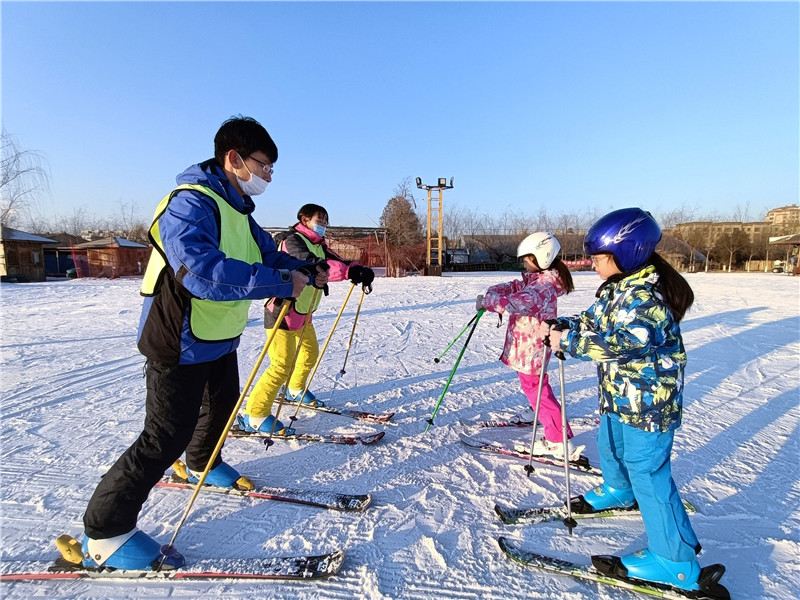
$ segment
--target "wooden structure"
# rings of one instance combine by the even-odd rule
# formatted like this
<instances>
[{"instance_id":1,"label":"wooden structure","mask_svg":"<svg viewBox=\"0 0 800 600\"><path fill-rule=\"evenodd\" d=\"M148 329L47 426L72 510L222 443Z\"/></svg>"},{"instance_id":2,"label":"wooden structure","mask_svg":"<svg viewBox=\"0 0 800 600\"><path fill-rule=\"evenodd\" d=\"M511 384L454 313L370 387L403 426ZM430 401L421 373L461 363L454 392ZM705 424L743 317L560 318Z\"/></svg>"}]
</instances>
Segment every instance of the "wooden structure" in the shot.
<instances>
[{"instance_id":1,"label":"wooden structure","mask_svg":"<svg viewBox=\"0 0 800 600\"><path fill-rule=\"evenodd\" d=\"M74 257L74 247L85 242L84 238L64 232L58 233L47 233L47 237L53 239L57 243L44 245L44 254L46 275L56 277L63 277L67 276L68 271L75 268Z\"/></svg>"},{"instance_id":2,"label":"wooden structure","mask_svg":"<svg viewBox=\"0 0 800 600\"><path fill-rule=\"evenodd\" d=\"M453 177L448 185L446 178L439 178L436 185L428 185L423 183L420 177L416 177L417 188L427 190L427 217L426 240L426 275L441 275L443 264L443 238L443 190L453 188ZM435 190L436 196L432 195Z\"/></svg>"},{"instance_id":3,"label":"wooden structure","mask_svg":"<svg viewBox=\"0 0 800 600\"><path fill-rule=\"evenodd\" d=\"M325 240L330 249L345 260L354 261L365 266L383 268L388 267L387 232L386 228L360 227L330 226L326 229ZM288 231L289 227L264 227L263 229L279 242Z\"/></svg>"},{"instance_id":4,"label":"wooden structure","mask_svg":"<svg viewBox=\"0 0 800 600\"><path fill-rule=\"evenodd\" d=\"M783 271L792 275L800 275L800 233L793 234L769 238L769 247L781 247L785 248L785 259L781 261L783 264Z\"/></svg>"},{"instance_id":5,"label":"wooden structure","mask_svg":"<svg viewBox=\"0 0 800 600\"><path fill-rule=\"evenodd\" d=\"M78 277L104 277L115 278L121 276L138 276L143 274L150 254L150 248L146 245L119 237L111 237L75 245L70 248Z\"/></svg>"},{"instance_id":6,"label":"wooden structure","mask_svg":"<svg viewBox=\"0 0 800 600\"><path fill-rule=\"evenodd\" d=\"M43 245L56 242L54 240L41 236L3 226L0 226L0 275L3 281L28 282L33 281L44 281L46 277Z\"/></svg>"}]
</instances>

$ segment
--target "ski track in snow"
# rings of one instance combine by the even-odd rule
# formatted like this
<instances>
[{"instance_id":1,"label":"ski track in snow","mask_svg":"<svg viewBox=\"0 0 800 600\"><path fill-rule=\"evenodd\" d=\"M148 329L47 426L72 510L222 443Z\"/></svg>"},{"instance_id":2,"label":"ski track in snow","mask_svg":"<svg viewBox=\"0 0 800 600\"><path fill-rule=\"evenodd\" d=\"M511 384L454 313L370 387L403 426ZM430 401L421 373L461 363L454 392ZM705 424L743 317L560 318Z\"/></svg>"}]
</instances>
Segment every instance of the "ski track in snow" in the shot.
<instances>
[{"instance_id":1,"label":"ski track in snow","mask_svg":"<svg viewBox=\"0 0 800 600\"><path fill-rule=\"evenodd\" d=\"M361 515L202 493L176 543L189 561L213 557L252 557L345 549L346 559L339 576L313 583L184 582L180 583L41 582L1 584L3 598L301 598L586 599L635 598L630 593L523 569L503 557L495 539L506 534L546 553L586 563L590 553L627 553L645 545L640 519L582 521L570 537L560 523L505 527L493 513L495 500L510 504L556 504L564 499L563 471L543 466L528 479L521 460L477 453L458 442L458 420L505 419L526 405L514 373L498 362L505 329L492 314L482 318L430 433L422 432L461 346L460 341L438 365L432 362L474 314L474 298L489 286L513 278L512 273L483 273L434 278L381 279L365 300L345 376L339 376L334 405L397 414L387 427L303 410L296 427L314 433L387 431L385 439L370 447L280 443L267 450L254 439L228 440L224 458L262 484L373 494L373 505ZM682 326L689 356L683 426L676 435L673 462L676 483L699 510L691 519L704 548L700 563L723 562L729 569L723 580L735 599L800 597L800 485L798 476L800 405L800 279L771 274L690 274L697 302ZM83 510L99 478L138 435L144 415L143 359L134 346L140 303L137 279L2 284L2 379L0 403L0 531L3 560L54 557L53 539L61 533L81 534ZM139 527L166 543L191 494L154 489L141 515ZM569 360L566 365L566 393L571 416L590 416L596 411L596 376L593 364ZM358 298L346 309L312 389L324 399L339 374ZM259 303L255 302L239 351L241 381L245 380L264 342ZM559 314L574 314L590 305L599 280L593 273L577 273L575 293L561 299ZM314 319L320 340L326 336L348 286L336 283ZM598 458L592 429L574 428L591 461ZM530 430L482 432L494 439L529 441ZM598 484L597 476L572 473L573 494ZM555 365L550 374L557 390Z\"/></svg>"}]
</instances>

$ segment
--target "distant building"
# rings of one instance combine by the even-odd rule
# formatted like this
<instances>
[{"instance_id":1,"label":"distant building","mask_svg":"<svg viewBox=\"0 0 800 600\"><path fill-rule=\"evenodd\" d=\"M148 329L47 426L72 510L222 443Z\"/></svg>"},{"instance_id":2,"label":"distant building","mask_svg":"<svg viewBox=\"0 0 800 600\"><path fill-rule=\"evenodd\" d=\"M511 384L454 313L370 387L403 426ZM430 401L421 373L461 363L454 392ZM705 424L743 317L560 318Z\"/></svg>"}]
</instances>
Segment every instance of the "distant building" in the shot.
<instances>
[{"instance_id":1,"label":"distant building","mask_svg":"<svg viewBox=\"0 0 800 600\"><path fill-rule=\"evenodd\" d=\"M795 204L773 209L767 212L765 220L772 225L779 227L788 227L797 230L800 228L800 205Z\"/></svg>"},{"instance_id":2,"label":"distant building","mask_svg":"<svg viewBox=\"0 0 800 600\"><path fill-rule=\"evenodd\" d=\"M743 230L752 243L760 239L766 241L770 234L775 230L775 226L766 222L741 222L727 221L721 222L700 221L696 222L681 223L674 226L670 231L678 237L686 241L695 240L702 240L702 244L697 247L712 248L723 234L730 234L737 230Z\"/></svg>"},{"instance_id":3,"label":"distant building","mask_svg":"<svg viewBox=\"0 0 800 600\"><path fill-rule=\"evenodd\" d=\"M466 248L449 248L445 250L445 265L458 264L468 264L470 261L470 251Z\"/></svg>"},{"instance_id":4,"label":"distant building","mask_svg":"<svg viewBox=\"0 0 800 600\"><path fill-rule=\"evenodd\" d=\"M78 244L70 248L78 277L106 277L133 276L142 275L150 254L150 248L143 244L120 237L109 237L102 239Z\"/></svg>"},{"instance_id":5,"label":"distant building","mask_svg":"<svg viewBox=\"0 0 800 600\"><path fill-rule=\"evenodd\" d=\"M46 277L43 245L56 242L49 238L3 226L0 226L0 277L5 281L27 282L32 281L44 281Z\"/></svg>"},{"instance_id":6,"label":"distant building","mask_svg":"<svg viewBox=\"0 0 800 600\"><path fill-rule=\"evenodd\" d=\"M78 244L86 242L82 237L62 232L57 233L46 233L45 235L56 242L44 245L44 255L46 275L56 277L62 277L66 276L68 271L75 268L74 256L74 247Z\"/></svg>"}]
</instances>

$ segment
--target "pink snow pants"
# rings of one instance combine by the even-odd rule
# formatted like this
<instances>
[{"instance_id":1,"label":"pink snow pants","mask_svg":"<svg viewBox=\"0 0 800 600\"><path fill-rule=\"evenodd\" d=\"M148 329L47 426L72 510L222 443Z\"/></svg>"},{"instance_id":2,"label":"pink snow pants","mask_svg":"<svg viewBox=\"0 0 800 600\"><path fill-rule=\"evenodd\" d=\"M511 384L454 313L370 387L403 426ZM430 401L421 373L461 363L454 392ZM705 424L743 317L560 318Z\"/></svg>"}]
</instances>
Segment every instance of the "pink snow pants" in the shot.
<instances>
[{"instance_id":1,"label":"pink snow pants","mask_svg":"<svg viewBox=\"0 0 800 600\"><path fill-rule=\"evenodd\" d=\"M562 442L561 421L561 407L550 386L547 373L545 373L542 384L542 393L539 414L539 422L543 427L546 440L550 442ZM535 411L539 380L539 374L527 374L518 372L522 390L528 398L531 408ZM567 439L573 438L573 433L567 423Z\"/></svg>"}]
</instances>

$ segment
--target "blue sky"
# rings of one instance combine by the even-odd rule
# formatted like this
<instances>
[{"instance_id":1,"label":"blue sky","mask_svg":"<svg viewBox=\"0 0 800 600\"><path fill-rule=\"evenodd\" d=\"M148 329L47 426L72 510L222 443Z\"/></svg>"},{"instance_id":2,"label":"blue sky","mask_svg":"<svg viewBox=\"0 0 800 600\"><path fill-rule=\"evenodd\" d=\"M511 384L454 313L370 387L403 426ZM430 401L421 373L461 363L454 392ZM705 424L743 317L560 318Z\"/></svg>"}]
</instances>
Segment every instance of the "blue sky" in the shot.
<instances>
[{"instance_id":1,"label":"blue sky","mask_svg":"<svg viewBox=\"0 0 800 600\"><path fill-rule=\"evenodd\" d=\"M257 201L256 219L263 225L289 225L301 203L325 204L335 225L374 225L397 184L405 177L455 177L455 189L445 194L446 205L490 212L575 212L639 205L657 212L683 208L729 216L736 206L748 207L754 219L770 208L798 202L798 3L791 3L273 3L2 3L2 123L21 145L45 155L50 173L50 192L41 203L48 212L68 216L77 206L99 215L116 215L121 202L133 204L147 218L183 168L212 156L214 132L225 118L240 112L262 121L278 144L280 156L270 188Z\"/></svg>"}]
</instances>

